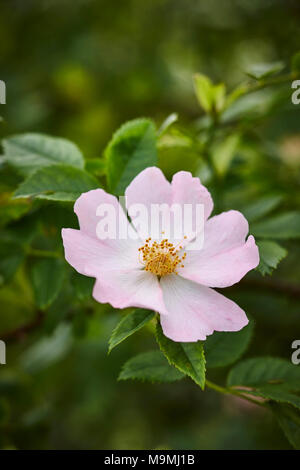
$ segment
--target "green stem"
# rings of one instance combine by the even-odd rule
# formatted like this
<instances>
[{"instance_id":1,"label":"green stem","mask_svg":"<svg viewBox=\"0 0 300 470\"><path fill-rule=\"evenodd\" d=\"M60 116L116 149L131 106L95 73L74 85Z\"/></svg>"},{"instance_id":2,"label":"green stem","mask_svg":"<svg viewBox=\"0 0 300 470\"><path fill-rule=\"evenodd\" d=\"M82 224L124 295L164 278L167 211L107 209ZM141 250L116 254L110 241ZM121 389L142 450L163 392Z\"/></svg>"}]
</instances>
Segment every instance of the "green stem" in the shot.
<instances>
[{"instance_id":1,"label":"green stem","mask_svg":"<svg viewBox=\"0 0 300 470\"><path fill-rule=\"evenodd\" d=\"M266 87L280 84L293 81L294 80L300 78L300 76L299 72L293 72L291 73L272 78L264 80L259 80L258 83L253 84L255 85L249 85L248 87L248 91L246 92L252 92Z\"/></svg>"},{"instance_id":2,"label":"green stem","mask_svg":"<svg viewBox=\"0 0 300 470\"><path fill-rule=\"evenodd\" d=\"M250 402L259 406L266 407L267 405L263 402L261 402L252 398L237 390L229 388L226 388L216 384L210 381L206 380L206 386L220 393L225 394L230 394L246 400Z\"/></svg>"},{"instance_id":3,"label":"green stem","mask_svg":"<svg viewBox=\"0 0 300 470\"><path fill-rule=\"evenodd\" d=\"M36 249L29 247L27 250L27 255L31 256L53 258L57 258L61 257L61 254L59 252L44 250Z\"/></svg>"}]
</instances>

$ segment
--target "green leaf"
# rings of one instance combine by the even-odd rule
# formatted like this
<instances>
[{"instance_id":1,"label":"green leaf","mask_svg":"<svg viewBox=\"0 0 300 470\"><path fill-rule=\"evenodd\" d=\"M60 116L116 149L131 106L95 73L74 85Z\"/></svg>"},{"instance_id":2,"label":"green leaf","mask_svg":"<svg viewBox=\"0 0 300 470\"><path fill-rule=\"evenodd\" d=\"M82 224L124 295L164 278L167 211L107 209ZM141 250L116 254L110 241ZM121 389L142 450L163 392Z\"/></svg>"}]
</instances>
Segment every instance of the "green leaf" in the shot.
<instances>
[{"instance_id":1,"label":"green leaf","mask_svg":"<svg viewBox=\"0 0 300 470\"><path fill-rule=\"evenodd\" d=\"M115 347L127 338L140 329L147 323L155 317L155 313L149 310L141 309L137 309L123 317L114 330L109 340L109 353Z\"/></svg>"},{"instance_id":2,"label":"green leaf","mask_svg":"<svg viewBox=\"0 0 300 470\"><path fill-rule=\"evenodd\" d=\"M204 111L208 113L212 110L213 106L213 85L210 79L206 76L198 73L194 75L194 85L197 98L199 103L204 110Z\"/></svg>"},{"instance_id":3,"label":"green leaf","mask_svg":"<svg viewBox=\"0 0 300 470\"><path fill-rule=\"evenodd\" d=\"M277 267L280 261L287 256L288 253L287 250L282 247L278 243L271 241L258 241L257 244L259 249L260 261L259 265L257 268L263 275L267 274L271 274L273 270Z\"/></svg>"},{"instance_id":4,"label":"green leaf","mask_svg":"<svg viewBox=\"0 0 300 470\"><path fill-rule=\"evenodd\" d=\"M144 353L142 353L132 358L125 363L119 376L118 380L136 379L145 380L152 382L172 382L183 378L185 376L174 367L170 366L163 354L159 351L151 351Z\"/></svg>"},{"instance_id":5,"label":"green leaf","mask_svg":"<svg viewBox=\"0 0 300 470\"><path fill-rule=\"evenodd\" d=\"M259 80L263 79L280 72L281 71L282 71L285 66L286 65L282 62L278 61L279 62L270 63L256 64L251 66L246 72L248 76L257 80Z\"/></svg>"},{"instance_id":6,"label":"green leaf","mask_svg":"<svg viewBox=\"0 0 300 470\"><path fill-rule=\"evenodd\" d=\"M31 270L31 280L37 306L42 309L46 308L54 301L62 287L65 274L65 266L62 260L54 258L46 258L38 261L34 264Z\"/></svg>"},{"instance_id":7,"label":"green leaf","mask_svg":"<svg viewBox=\"0 0 300 470\"><path fill-rule=\"evenodd\" d=\"M284 389L283 389L282 385L278 385L274 384L275 385L270 385L262 387L254 391L248 391L243 390L243 393L249 393L250 395L257 396L270 400L273 400L277 402L290 404L300 409L300 398L299 396Z\"/></svg>"},{"instance_id":8,"label":"green leaf","mask_svg":"<svg viewBox=\"0 0 300 470\"><path fill-rule=\"evenodd\" d=\"M158 136L161 137L169 128L172 124L178 120L178 114L176 113L172 113L164 120L160 127L158 131Z\"/></svg>"},{"instance_id":9,"label":"green leaf","mask_svg":"<svg viewBox=\"0 0 300 470\"><path fill-rule=\"evenodd\" d=\"M206 113L210 113L214 110L218 113L222 111L225 105L226 99L226 88L224 83L214 85L209 77L199 73L194 75L194 86L196 95L199 103Z\"/></svg>"},{"instance_id":10,"label":"green leaf","mask_svg":"<svg viewBox=\"0 0 300 470\"><path fill-rule=\"evenodd\" d=\"M18 169L22 174L27 175L40 168L55 164L61 164L71 166L82 169L84 166L84 159L82 154L76 145L65 139L34 133L15 135L3 140L2 142L6 159L10 164Z\"/></svg>"},{"instance_id":11,"label":"green leaf","mask_svg":"<svg viewBox=\"0 0 300 470\"><path fill-rule=\"evenodd\" d=\"M149 119L138 119L127 122L119 128L108 145L105 150L105 156L107 160L107 171L109 188L116 194L123 194L126 188L133 178L143 170L148 167L157 165L156 130L153 122Z\"/></svg>"},{"instance_id":12,"label":"green leaf","mask_svg":"<svg viewBox=\"0 0 300 470\"><path fill-rule=\"evenodd\" d=\"M217 112L219 112L223 110L225 104L226 94L226 88L224 83L219 83L221 84L214 85L212 91L212 98L214 107Z\"/></svg>"},{"instance_id":13,"label":"green leaf","mask_svg":"<svg viewBox=\"0 0 300 470\"><path fill-rule=\"evenodd\" d=\"M255 92L247 93L248 89L241 87L239 90L239 96L237 90L236 92L238 96L232 96L230 101L229 96L225 104L226 109L222 114L221 123L227 123L239 120L246 120L244 122L257 121L258 117L263 117L267 115L278 100L279 91L268 89L259 90Z\"/></svg>"},{"instance_id":14,"label":"green leaf","mask_svg":"<svg viewBox=\"0 0 300 470\"><path fill-rule=\"evenodd\" d=\"M69 351L72 345L71 326L62 322L55 330L51 336L42 338L35 342L21 355L20 362L21 367L27 372L31 374L34 374L46 369L55 363L63 359Z\"/></svg>"},{"instance_id":15,"label":"green leaf","mask_svg":"<svg viewBox=\"0 0 300 470\"><path fill-rule=\"evenodd\" d=\"M243 386L259 388L273 384L281 384L282 388L292 391L300 390L300 368L283 359L268 357L261 357L257 358L248 359L239 363L230 371L227 382L229 386Z\"/></svg>"},{"instance_id":16,"label":"green leaf","mask_svg":"<svg viewBox=\"0 0 300 470\"><path fill-rule=\"evenodd\" d=\"M290 443L297 449L300 450L300 411L291 406L287 404L275 403L275 402L270 404L272 410L277 419L279 424Z\"/></svg>"},{"instance_id":17,"label":"green leaf","mask_svg":"<svg viewBox=\"0 0 300 470\"><path fill-rule=\"evenodd\" d=\"M107 170L106 166L107 162L104 158L91 158L86 160L85 168L87 172L94 174L96 176L101 176L106 175Z\"/></svg>"},{"instance_id":18,"label":"green leaf","mask_svg":"<svg viewBox=\"0 0 300 470\"><path fill-rule=\"evenodd\" d=\"M218 174L222 176L226 174L229 168L236 153L240 140L239 134L232 134L222 141L222 142L215 145L212 152L214 164Z\"/></svg>"},{"instance_id":19,"label":"green leaf","mask_svg":"<svg viewBox=\"0 0 300 470\"><path fill-rule=\"evenodd\" d=\"M299 72L300 70L300 51L299 51L295 54L294 54L291 60L291 67L293 72Z\"/></svg>"},{"instance_id":20,"label":"green leaf","mask_svg":"<svg viewBox=\"0 0 300 470\"><path fill-rule=\"evenodd\" d=\"M0 246L0 285L5 282L9 281L15 273L19 266L22 262L25 256L24 250L22 246L18 243L12 240L6 240L2 239Z\"/></svg>"},{"instance_id":21,"label":"green leaf","mask_svg":"<svg viewBox=\"0 0 300 470\"><path fill-rule=\"evenodd\" d=\"M215 332L207 338L204 344L205 355L207 368L212 367L221 367L230 365L237 360L244 354L248 347L253 333L254 323L250 322L248 325L238 332Z\"/></svg>"},{"instance_id":22,"label":"green leaf","mask_svg":"<svg viewBox=\"0 0 300 470\"><path fill-rule=\"evenodd\" d=\"M182 372L192 378L203 390L205 386L205 360L203 344L201 341L188 343L184 342L175 342L164 336L160 323L158 321L156 331L156 338L160 348L168 360L171 365L173 365Z\"/></svg>"},{"instance_id":23,"label":"green leaf","mask_svg":"<svg viewBox=\"0 0 300 470\"><path fill-rule=\"evenodd\" d=\"M99 187L97 180L91 175L82 170L68 166L56 165L46 167L38 170L27 178L17 189L14 194L14 198L23 197L37 196L55 200L60 200L64 201L69 200L75 200L82 193ZM65 199L68 194L69 199Z\"/></svg>"},{"instance_id":24,"label":"green leaf","mask_svg":"<svg viewBox=\"0 0 300 470\"><path fill-rule=\"evenodd\" d=\"M264 238L277 239L291 239L300 237L300 212L290 212L275 216L263 221L256 223L251 226L251 233L256 236Z\"/></svg>"},{"instance_id":25,"label":"green leaf","mask_svg":"<svg viewBox=\"0 0 300 470\"><path fill-rule=\"evenodd\" d=\"M267 195L241 209L242 212L245 216L248 221L252 222L257 220L268 214L277 207L279 206L283 199L283 195Z\"/></svg>"},{"instance_id":26,"label":"green leaf","mask_svg":"<svg viewBox=\"0 0 300 470\"><path fill-rule=\"evenodd\" d=\"M52 194L41 194L36 196L37 199L53 201L60 202L73 202L79 197L81 193L77 192L56 192Z\"/></svg>"},{"instance_id":27,"label":"green leaf","mask_svg":"<svg viewBox=\"0 0 300 470\"><path fill-rule=\"evenodd\" d=\"M229 386L241 387L243 393L261 397L265 399L291 405L300 409L300 396L294 392L300 392L300 371L296 366L285 360L276 358L256 358L247 360L234 367L229 374L228 381Z\"/></svg>"}]
</instances>

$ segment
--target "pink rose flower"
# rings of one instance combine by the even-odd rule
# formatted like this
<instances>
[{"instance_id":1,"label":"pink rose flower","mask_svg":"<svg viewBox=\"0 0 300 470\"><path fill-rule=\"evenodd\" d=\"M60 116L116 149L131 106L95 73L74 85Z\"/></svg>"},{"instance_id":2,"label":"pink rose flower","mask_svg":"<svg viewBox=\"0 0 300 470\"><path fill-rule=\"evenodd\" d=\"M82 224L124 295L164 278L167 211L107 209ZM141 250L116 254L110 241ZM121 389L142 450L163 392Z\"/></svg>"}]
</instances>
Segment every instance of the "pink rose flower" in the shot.
<instances>
[{"instance_id":1,"label":"pink rose flower","mask_svg":"<svg viewBox=\"0 0 300 470\"><path fill-rule=\"evenodd\" d=\"M62 234L66 259L71 266L84 275L96 278L92 296L100 303L109 303L115 308L139 307L153 310L159 313L164 334L174 341L191 342L202 340L215 331L237 331L243 328L248 322L245 312L235 303L211 288L226 288L240 281L245 274L259 264L259 253L253 235L246 239L249 229L247 220L240 212L233 210L209 218L213 208L213 202L210 194L200 181L188 172L181 171L175 174L170 184L159 168L152 167L146 169L133 179L125 192L127 208L136 203L143 204L150 209L150 204L202 204L204 208L204 241L202 249L185 251L190 240L185 240L185 246L176 247L168 240L151 240L140 237L123 239L98 239L97 234L97 226L100 217L95 214L100 204L112 204L119 215L118 222L126 225L129 232L135 230L128 220L115 196L109 194L102 189L92 190L81 195L75 203L74 210L79 220L80 230L64 228Z\"/></svg>"}]
</instances>

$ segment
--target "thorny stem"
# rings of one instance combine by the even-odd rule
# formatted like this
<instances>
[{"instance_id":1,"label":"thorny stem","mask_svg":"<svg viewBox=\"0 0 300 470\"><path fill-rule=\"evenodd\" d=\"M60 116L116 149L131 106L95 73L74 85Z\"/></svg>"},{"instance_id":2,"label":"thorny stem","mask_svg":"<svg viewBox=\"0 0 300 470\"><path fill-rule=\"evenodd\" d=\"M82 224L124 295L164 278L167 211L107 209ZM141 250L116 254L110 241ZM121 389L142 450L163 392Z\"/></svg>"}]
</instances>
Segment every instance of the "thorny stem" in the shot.
<instances>
[{"instance_id":1,"label":"thorny stem","mask_svg":"<svg viewBox=\"0 0 300 470\"><path fill-rule=\"evenodd\" d=\"M226 388L216 384L210 381L206 380L206 386L220 393L225 394L230 394L246 400L252 403L253 404L264 407L267 407L267 404L263 402L254 399L235 389L230 388Z\"/></svg>"}]
</instances>

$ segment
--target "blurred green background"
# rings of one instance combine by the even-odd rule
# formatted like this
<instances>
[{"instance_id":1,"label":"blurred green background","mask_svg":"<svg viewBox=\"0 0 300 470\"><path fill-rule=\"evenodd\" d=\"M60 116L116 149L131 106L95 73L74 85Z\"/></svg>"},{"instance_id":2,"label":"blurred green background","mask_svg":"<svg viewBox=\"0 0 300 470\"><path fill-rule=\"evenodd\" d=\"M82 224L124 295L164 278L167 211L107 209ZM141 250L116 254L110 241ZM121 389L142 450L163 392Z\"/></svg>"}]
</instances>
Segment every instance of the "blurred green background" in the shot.
<instances>
[{"instance_id":1,"label":"blurred green background","mask_svg":"<svg viewBox=\"0 0 300 470\"><path fill-rule=\"evenodd\" d=\"M300 44L300 5L298 1L278 0L194 0L125 0L116 2L84 0L73 1L63 0L1 0L0 5L0 78L7 84L7 105L1 105L0 113L4 119L0 126L1 137L14 133L34 131L68 138L76 143L88 158L100 157L113 132L126 120L142 116L152 117L158 125L171 113L178 112L180 126L187 132L200 128L202 112L195 97L192 77L195 72L202 72L231 89L247 78L245 72L252 64L281 61L288 63ZM91 299L86 302L84 313L76 303L71 322L67 313L71 296L59 297L49 309L45 320L36 323L32 291L21 269L11 281L0 288L0 336L7 340L7 365L0 367L0 444L1 448L76 449L229 449L282 449L291 448L272 416L265 411L231 397L224 397L210 391L203 392L188 379L168 385L117 381L121 365L134 354L156 347L150 327L139 332L107 356L107 340L121 315L108 306L99 305ZM239 166L239 190L232 194L230 180L223 206L235 209L246 191L263 195L266 190L280 190L286 197L285 208L299 207L299 172L300 150L299 110L290 103L290 83L277 90L263 90L258 102L252 104L258 113L255 122L246 122L249 140L252 132L261 139L268 160L245 144L246 163ZM255 319L256 333L248 356L275 354L289 359L291 352L290 345L299 332L299 298L284 291L270 288L252 290L244 284L237 288L227 289L226 294L236 300ZM272 279L299 281L299 245L288 241L285 246L294 252L281 263ZM196 170L193 154L160 154L162 168L170 175L179 169ZM54 225L69 226L64 209L56 210L50 205L46 210ZM211 377L220 383L227 373L223 370L211 371ZM254 273L249 276L254 282L262 276ZM1 189L9 180L2 178ZM250 177L252 186L244 186Z\"/></svg>"}]
</instances>

